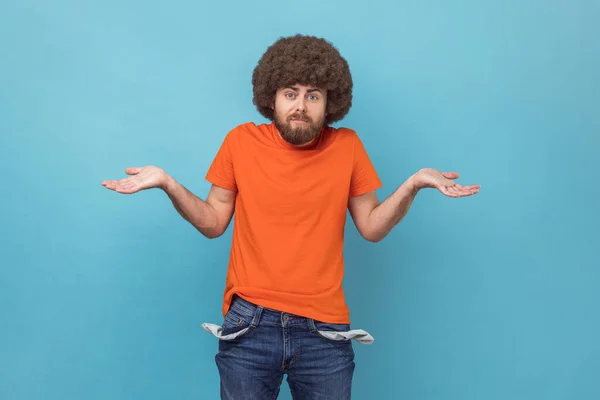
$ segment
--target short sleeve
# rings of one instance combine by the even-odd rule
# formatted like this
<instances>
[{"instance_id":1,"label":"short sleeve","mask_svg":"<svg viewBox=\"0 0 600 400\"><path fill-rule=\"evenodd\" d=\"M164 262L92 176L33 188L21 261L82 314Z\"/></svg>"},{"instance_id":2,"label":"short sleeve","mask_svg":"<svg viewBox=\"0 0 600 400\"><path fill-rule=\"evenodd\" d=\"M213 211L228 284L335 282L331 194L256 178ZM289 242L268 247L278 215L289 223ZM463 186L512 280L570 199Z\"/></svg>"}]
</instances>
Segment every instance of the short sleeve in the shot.
<instances>
[{"instance_id":1,"label":"short sleeve","mask_svg":"<svg viewBox=\"0 0 600 400\"><path fill-rule=\"evenodd\" d=\"M353 149L353 166L349 196L353 197L373 191L382 187L382 184L360 138L355 135Z\"/></svg>"},{"instance_id":2,"label":"short sleeve","mask_svg":"<svg viewBox=\"0 0 600 400\"><path fill-rule=\"evenodd\" d=\"M233 155L231 149L231 133L226 136L209 169L206 175L206 180L215 185L233 191L237 191L237 187L235 178L233 160Z\"/></svg>"}]
</instances>

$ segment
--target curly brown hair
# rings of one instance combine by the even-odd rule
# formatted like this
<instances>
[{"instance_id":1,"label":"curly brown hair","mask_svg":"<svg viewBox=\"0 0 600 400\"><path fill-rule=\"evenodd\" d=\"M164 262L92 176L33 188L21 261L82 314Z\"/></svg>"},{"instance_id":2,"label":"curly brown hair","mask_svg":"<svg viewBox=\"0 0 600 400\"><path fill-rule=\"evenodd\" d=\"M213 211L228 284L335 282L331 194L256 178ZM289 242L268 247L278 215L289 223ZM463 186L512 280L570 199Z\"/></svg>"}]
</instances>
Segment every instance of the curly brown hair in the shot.
<instances>
[{"instance_id":1,"label":"curly brown hair","mask_svg":"<svg viewBox=\"0 0 600 400\"><path fill-rule=\"evenodd\" d=\"M280 38L267 49L255 68L252 75L253 93L253 102L261 114L268 119L274 120L274 111L271 107L274 103L274 97L277 90L294 84L308 85L317 87L327 90L327 103L325 123L329 124L341 120L350 110L352 103L352 92L353 82L347 61L342 57L337 49L329 42L321 38L299 34L294 36Z\"/></svg>"}]
</instances>

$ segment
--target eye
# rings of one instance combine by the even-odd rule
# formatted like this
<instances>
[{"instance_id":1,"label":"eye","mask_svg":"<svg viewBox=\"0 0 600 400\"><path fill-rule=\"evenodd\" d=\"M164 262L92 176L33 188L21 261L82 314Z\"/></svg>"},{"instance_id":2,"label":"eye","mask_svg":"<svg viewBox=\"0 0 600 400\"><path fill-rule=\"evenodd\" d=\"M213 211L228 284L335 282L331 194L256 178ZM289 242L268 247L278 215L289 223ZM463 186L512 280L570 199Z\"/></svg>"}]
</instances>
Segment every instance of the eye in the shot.
<instances>
[{"instance_id":1,"label":"eye","mask_svg":"<svg viewBox=\"0 0 600 400\"><path fill-rule=\"evenodd\" d=\"M315 101L319 99L318 96L314 95L309 95L309 100L311 100Z\"/></svg>"},{"instance_id":2,"label":"eye","mask_svg":"<svg viewBox=\"0 0 600 400\"><path fill-rule=\"evenodd\" d=\"M284 96L289 99L293 99L295 96L295 94L291 92L287 92L289 93L285 93Z\"/></svg>"}]
</instances>

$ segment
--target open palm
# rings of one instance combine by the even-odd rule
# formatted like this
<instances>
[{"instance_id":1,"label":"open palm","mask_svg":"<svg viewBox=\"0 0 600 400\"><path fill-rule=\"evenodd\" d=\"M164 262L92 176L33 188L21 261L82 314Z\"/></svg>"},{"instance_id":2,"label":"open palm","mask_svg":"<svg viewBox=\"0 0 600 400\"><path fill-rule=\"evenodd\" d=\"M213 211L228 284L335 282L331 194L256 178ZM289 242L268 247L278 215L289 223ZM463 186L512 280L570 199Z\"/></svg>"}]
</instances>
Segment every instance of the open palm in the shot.
<instances>
[{"instance_id":1,"label":"open palm","mask_svg":"<svg viewBox=\"0 0 600 400\"><path fill-rule=\"evenodd\" d=\"M165 172L160 168L153 166L145 166L147 167L135 168L131 167L126 169L125 172L133 176L119 180L103 180L102 185L111 190L125 194L131 194L146 189L163 187L165 179Z\"/></svg>"},{"instance_id":2,"label":"open palm","mask_svg":"<svg viewBox=\"0 0 600 400\"><path fill-rule=\"evenodd\" d=\"M455 198L469 196L473 195L479 192L480 185L476 184L475 185L463 186L454 182L460 175L455 172L441 172L431 168L426 168L419 171L415 176L415 182L418 188L436 188L444 195Z\"/></svg>"}]
</instances>

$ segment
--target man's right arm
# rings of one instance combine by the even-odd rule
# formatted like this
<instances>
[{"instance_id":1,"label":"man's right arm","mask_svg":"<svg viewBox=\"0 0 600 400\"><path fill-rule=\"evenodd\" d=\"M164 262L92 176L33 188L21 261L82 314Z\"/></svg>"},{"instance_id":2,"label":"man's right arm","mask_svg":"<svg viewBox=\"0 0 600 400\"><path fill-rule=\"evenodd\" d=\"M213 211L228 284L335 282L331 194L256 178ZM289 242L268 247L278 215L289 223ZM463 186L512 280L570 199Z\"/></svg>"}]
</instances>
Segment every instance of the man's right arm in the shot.
<instances>
[{"instance_id":1,"label":"man's right arm","mask_svg":"<svg viewBox=\"0 0 600 400\"><path fill-rule=\"evenodd\" d=\"M125 194L132 194L142 190L157 188L163 189L168 195L179 214L209 239L221 236L227 228L231 220L234 211L236 192L213 185L210 190L206 201L204 201L185 188L163 170L154 166L148 166L140 168L128 168L124 171L131 176L120 180L105 180L101 184L111 190Z\"/></svg>"},{"instance_id":2,"label":"man's right arm","mask_svg":"<svg viewBox=\"0 0 600 400\"><path fill-rule=\"evenodd\" d=\"M172 201L173 205L180 215L189 222L206 237L210 239L219 237L225 232L231 220L234 211L236 192L213 185L210 190L205 202L176 181L171 177L167 175L164 190Z\"/></svg>"}]
</instances>

